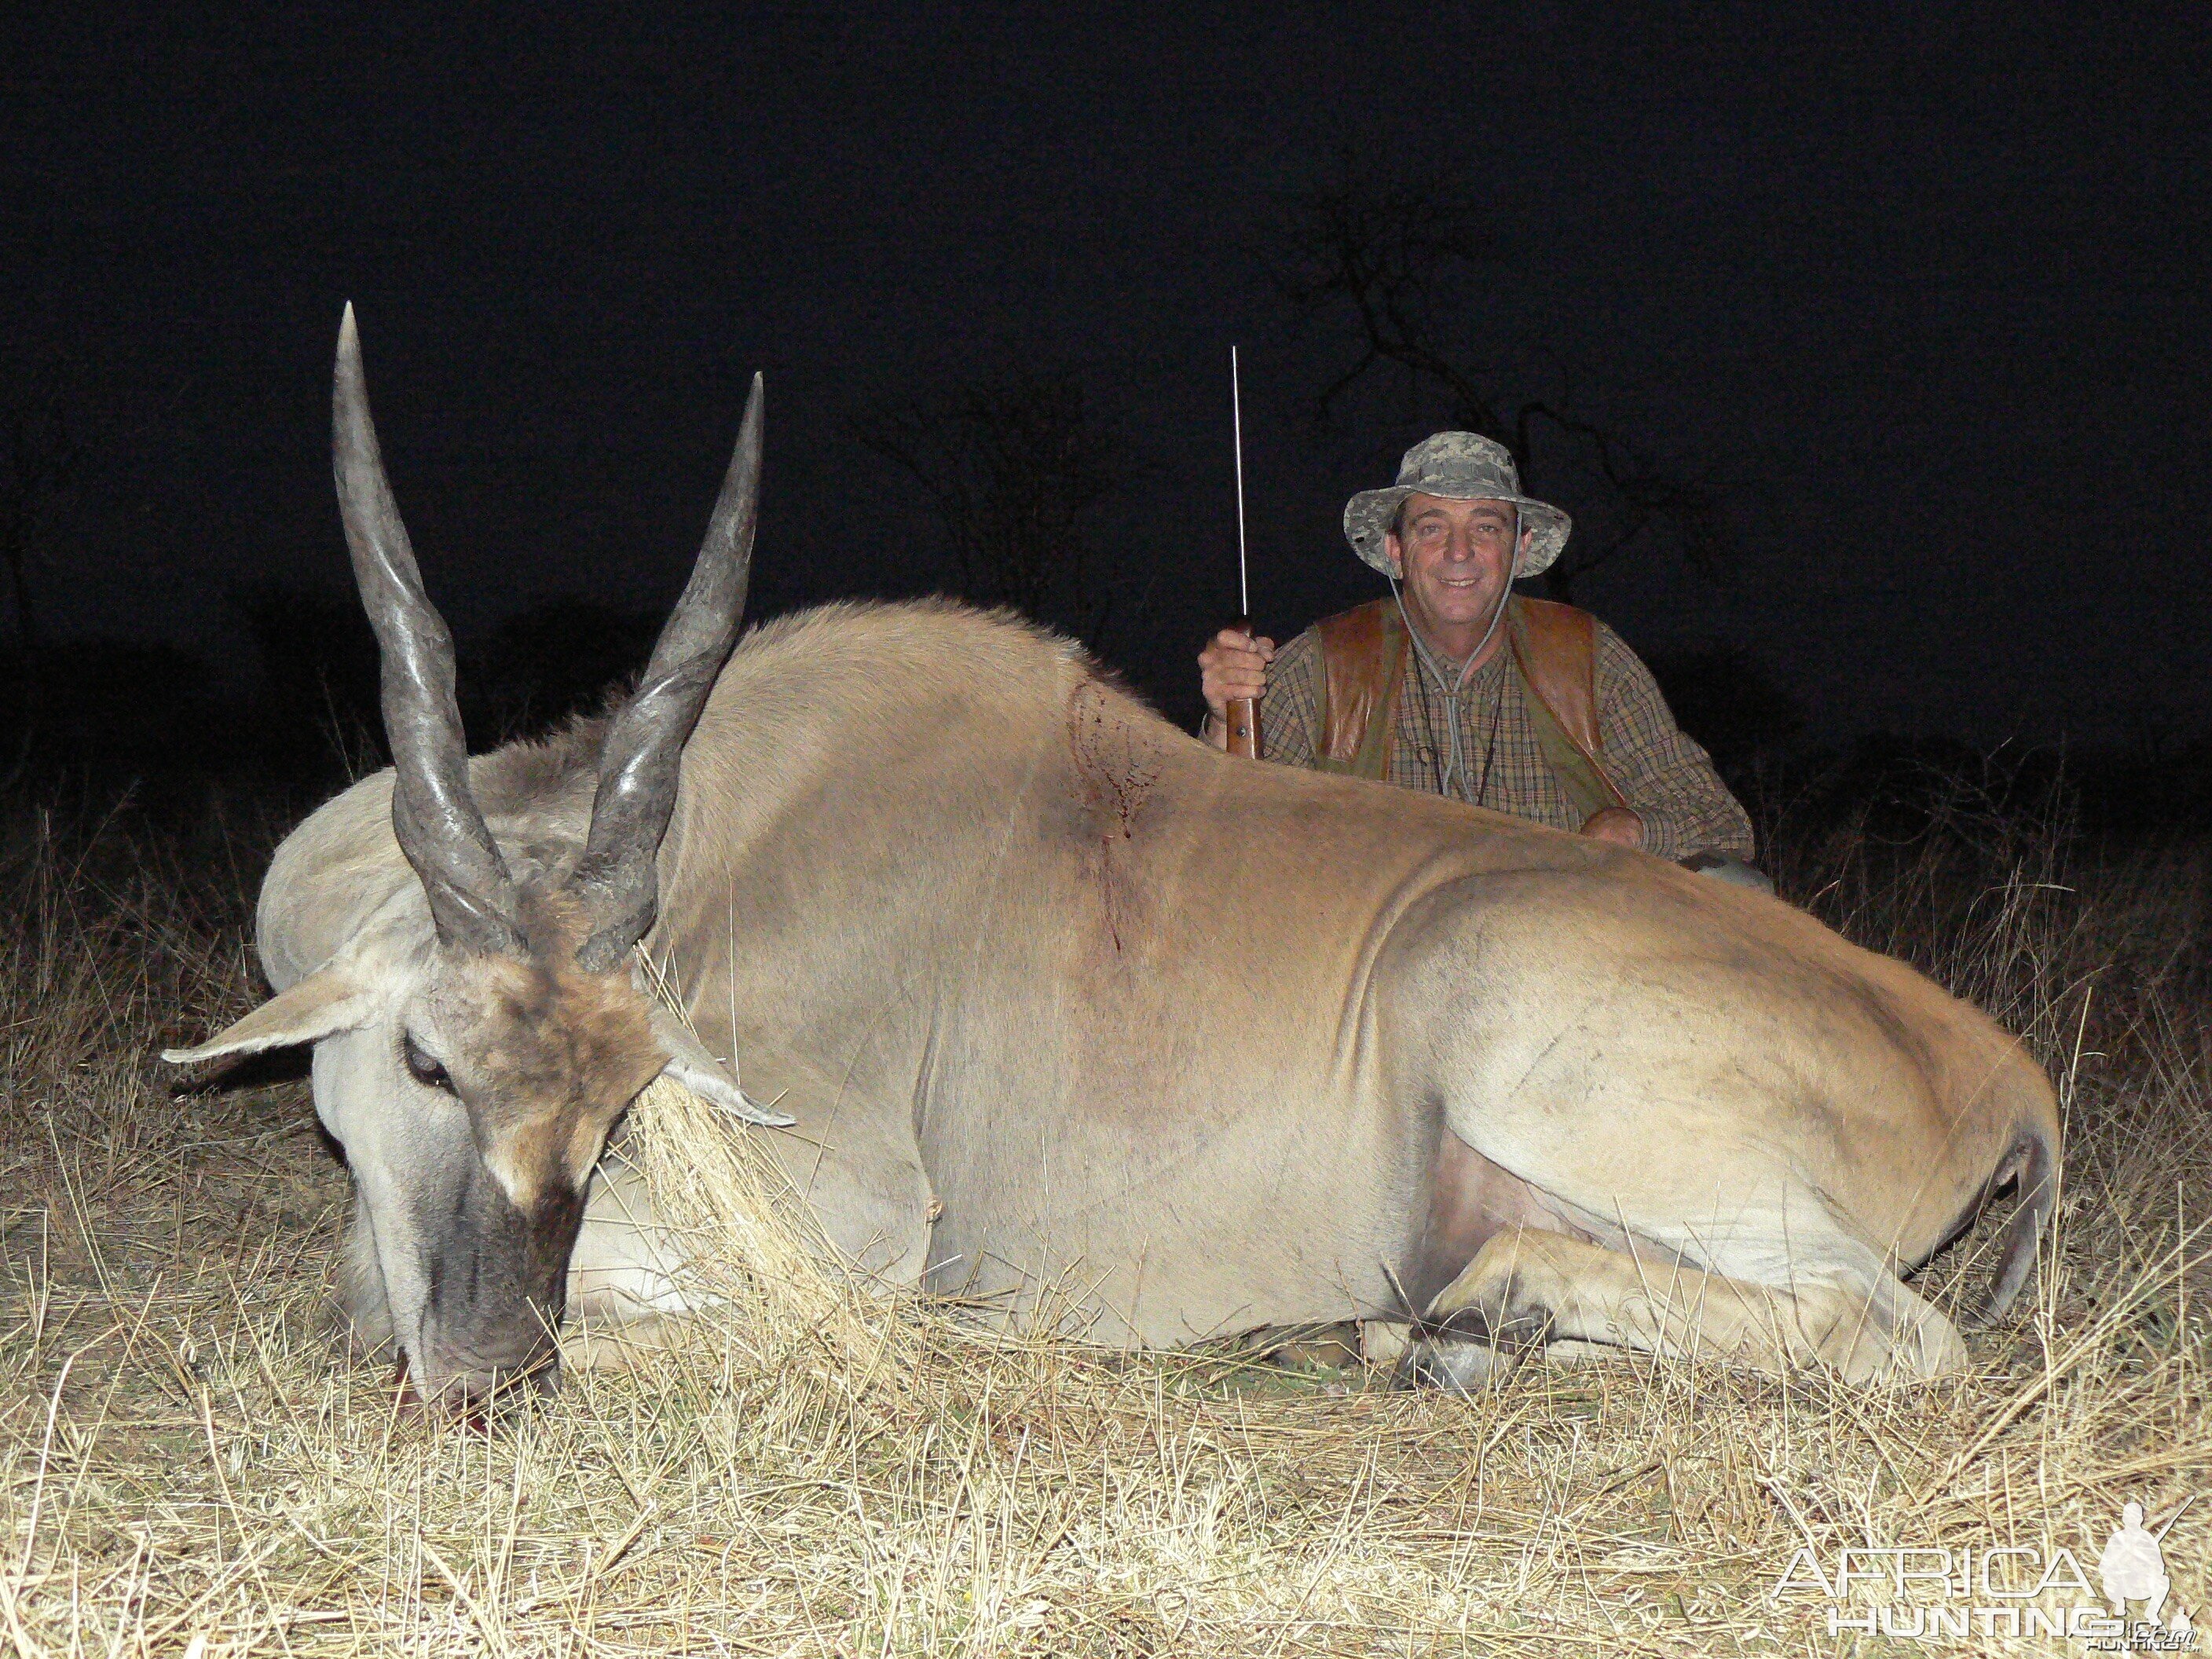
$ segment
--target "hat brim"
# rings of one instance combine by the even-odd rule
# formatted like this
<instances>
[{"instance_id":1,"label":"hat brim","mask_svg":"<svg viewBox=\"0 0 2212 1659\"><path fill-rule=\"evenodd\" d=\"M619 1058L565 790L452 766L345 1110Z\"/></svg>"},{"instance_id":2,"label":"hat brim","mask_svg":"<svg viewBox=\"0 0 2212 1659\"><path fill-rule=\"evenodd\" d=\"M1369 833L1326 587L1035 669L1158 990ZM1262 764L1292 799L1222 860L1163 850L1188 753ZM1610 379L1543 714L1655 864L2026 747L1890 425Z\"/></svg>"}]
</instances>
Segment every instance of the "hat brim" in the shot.
<instances>
[{"instance_id":1,"label":"hat brim","mask_svg":"<svg viewBox=\"0 0 2212 1659\"><path fill-rule=\"evenodd\" d=\"M1515 493L1486 489L1464 495L1433 486L1395 485L1356 494L1346 505L1343 522L1346 538L1361 560L1388 576L1393 574L1384 538L1402 501L1417 492L1456 500L1498 500L1516 506L1524 526L1532 532L1526 550L1517 557L1514 574L1516 580L1540 574L1557 559L1572 529L1571 515L1549 503Z\"/></svg>"}]
</instances>

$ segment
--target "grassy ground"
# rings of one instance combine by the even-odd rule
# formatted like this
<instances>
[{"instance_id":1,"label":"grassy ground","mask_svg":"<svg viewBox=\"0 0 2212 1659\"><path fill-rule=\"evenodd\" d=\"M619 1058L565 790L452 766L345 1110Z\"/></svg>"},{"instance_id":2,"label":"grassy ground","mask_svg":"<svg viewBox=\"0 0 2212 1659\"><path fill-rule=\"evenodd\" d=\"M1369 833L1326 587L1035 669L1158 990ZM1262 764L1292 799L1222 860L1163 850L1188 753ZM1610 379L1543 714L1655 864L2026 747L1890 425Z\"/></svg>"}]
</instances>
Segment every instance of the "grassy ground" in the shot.
<instances>
[{"instance_id":1,"label":"grassy ground","mask_svg":"<svg viewBox=\"0 0 2212 1659\"><path fill-rule=\"evenodd\" d=\"M179 1094L152 1051L220 1024L253 995L243 928L251 877L173 868L143 836L57 837L33 823L6 852L0 967L0 1649L27 1654L618 1653L1663 1653L2086 1650L2080 1640L1830 1636L1820 1596L1772 1592L1797 1548L1885 1546L2070 1547L2088 1577L2124 1498L2143 1501L2155 1525L2212 1481L2200 1252L2208 1191L2207 859L2197 850L2093 856L2045 826L1976 810L1890 848L1873 824L1786 842L1785 886L1863 940L1908 954L2023 1029L2066 1091L2071 1152L2055 1264L2014 1321L1973 1343L1973 1376L1920 1390L1855 1390L1623 1358L1567 1370L1529 1365L1480 1400L1389 1392L1357 1372L1304 1374L1212 1357L1110 1358L1065 1344L994 1341L926 1309L852 1310L805 1284L763 1284L696 1347L629 1374L587 1374L473 1431L397 1413L390 1375L336 1348L322 1298L346 1188L296 1074ZM2165 1540L2178 1601L2196 1614L2212 1591L2210 1494Z\"/></svg>"}]
</instances>

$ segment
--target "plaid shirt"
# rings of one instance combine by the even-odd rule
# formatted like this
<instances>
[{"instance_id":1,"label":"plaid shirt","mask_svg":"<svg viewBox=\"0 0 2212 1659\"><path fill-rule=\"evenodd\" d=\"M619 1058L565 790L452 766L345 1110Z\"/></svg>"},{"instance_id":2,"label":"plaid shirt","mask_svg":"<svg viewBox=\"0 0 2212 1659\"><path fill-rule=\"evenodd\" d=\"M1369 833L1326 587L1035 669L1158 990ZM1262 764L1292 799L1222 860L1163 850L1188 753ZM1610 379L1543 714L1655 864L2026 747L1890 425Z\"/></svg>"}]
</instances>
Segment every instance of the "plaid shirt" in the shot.
<instances>
[{"instance_id":1,"label":"plaid shirt","mask_svg":"<svg viewBox=\"0 0 2212 1659\"><path fill-rule=\"evenodd\" d=\"M1650 671L1613 630L1600 621L1595 628L1595 680L1605 772L1643 820L1644 849L1670 860L1711 851L1751 860L1754 848L1749 818L1717 775L1705 751L1678 727ZM1581 816L1543 756L1526 705L1530 694L1508 650L1502 648L1459 691L1459 757L1448 791L1454 798L1571 831L1580 829ZM1281 764L1314 768L1324 667L1317 629L1309 629L1281 647L1270 668L1260 712L1264 757ZM1408 645L1387 781L1410 788L1443 794L1450 748L1449 694Z\"/></svg>"}]
</instances>

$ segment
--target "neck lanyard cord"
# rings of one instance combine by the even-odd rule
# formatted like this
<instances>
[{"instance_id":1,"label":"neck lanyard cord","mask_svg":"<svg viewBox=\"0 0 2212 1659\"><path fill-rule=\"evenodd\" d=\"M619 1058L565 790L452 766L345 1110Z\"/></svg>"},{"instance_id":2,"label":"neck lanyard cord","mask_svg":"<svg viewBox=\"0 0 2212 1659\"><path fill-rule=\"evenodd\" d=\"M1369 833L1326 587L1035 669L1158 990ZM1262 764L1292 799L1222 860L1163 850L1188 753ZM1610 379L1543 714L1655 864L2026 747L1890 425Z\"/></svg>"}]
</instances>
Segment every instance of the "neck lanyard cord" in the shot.
<instances>
[{"instance_id":1,"label":"neck lanyard cord","mask_svg":"<svg viewBox=\"0 0 2212 1659\"><path fill-rule=\"evenodd\" d=\"M1425 725L1431 744L1436 741L1432 723L1426 715L1426 679L1432 677L1445 697L1449 756L1437 776L1438 793L1449 797L1462 757L1459 696L1498 632L1513 595L1510 576L1480 641L1460 670L1455 682L1449 680L1419 629L1413 624L1396 579L1387 578L1423 674L1422 689ZM1486 792L1491 757L1494 751L1502 696L1495 700L1480 786L1475 797L1467 796L1463 778L1459 797L1475 805Z\"/></svg>"}]
</instances>

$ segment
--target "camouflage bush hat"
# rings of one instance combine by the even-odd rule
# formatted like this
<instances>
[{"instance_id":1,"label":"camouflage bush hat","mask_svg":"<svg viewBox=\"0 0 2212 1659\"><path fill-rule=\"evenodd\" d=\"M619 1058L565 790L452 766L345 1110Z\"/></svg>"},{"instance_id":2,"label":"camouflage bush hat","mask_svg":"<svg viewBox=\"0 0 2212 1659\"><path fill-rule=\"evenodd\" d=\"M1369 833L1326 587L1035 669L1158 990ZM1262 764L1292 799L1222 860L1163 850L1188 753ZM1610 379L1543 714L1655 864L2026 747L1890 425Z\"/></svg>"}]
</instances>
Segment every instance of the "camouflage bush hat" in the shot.
<instances>
[{"instance_id":1,"label":"camouflage bush hat","mask_svg":"<svg viewBox=\"0 0 2212 1659\"><path fill-rule=\"evenodd\" d=\"M1569 538L1571 518L1559 508L1521 494L1515 462L1503 446L1487 438L1468 432L1446 431L1432 434L1405 453L1395 485L1363 492L1351 498L1344 514L1344 530L1354 550L1366 563L1386 574L1392 574L1384 538L1401 504L1411 494L1420 493L1456 500L1499 500L1518 507L1522 526L1534 532L1515 567L1516 578L1534 575L1552 564Z\"/></svg>"}]
</instances>

